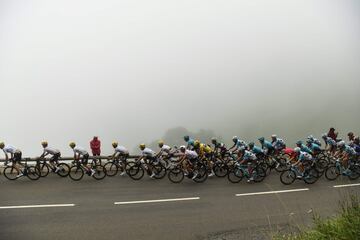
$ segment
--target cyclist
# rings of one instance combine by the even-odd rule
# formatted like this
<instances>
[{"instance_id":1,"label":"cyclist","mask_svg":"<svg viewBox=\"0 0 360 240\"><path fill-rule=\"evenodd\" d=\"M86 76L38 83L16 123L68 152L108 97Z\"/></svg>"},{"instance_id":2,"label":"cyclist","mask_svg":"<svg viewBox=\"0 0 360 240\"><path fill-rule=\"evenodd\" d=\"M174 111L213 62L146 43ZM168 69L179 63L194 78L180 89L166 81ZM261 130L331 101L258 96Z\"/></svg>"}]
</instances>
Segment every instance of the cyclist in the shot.
<instances>
[{"instance_id":1,"label":"cyclist","mask_svg":"<svg viewBox=\"0 0 360 240\"><path fill-rule=\"evenodd\" d=\"M246 148L248 147L245 141L240 139L236 136L235 135L232 139L232 140L234 144L229 150L229 151L233 151L233 152L237 151L242 147Z\"/></svg>"},{"instance_id":2,"label":"cyclist","mask_svg":"<svg viewBox=\"0 0 360 240\"><path fill-rule=\"evenodd\" d=\"M271 155L274 151L275 150L271 142L267 141L264 137L261 137L258 139L261 145L261 148L265 151L263 152L267 155Z\"/></svg>"},{"instance_id":3,"label":"cyclist","mask_svg":"<svg viewBox=\"0 0 360 240\"><path fill-rule=\"evenodd\" d=\"M185 146L180 146L180 151L182 154L182 156L180 158L180 162L184 163L183 164L184 169L186 170L185 175L188 175L189 172L191 172L191 168L194 169L195 166L198 160L198 155L195 151L187 149L186 148ZM193 170L193 178L192 176L193 181L197 176L198 174L196 170Z\"/></svg>"},{"instance_id":4,"label":"cyclist","mask_svg":"<svg viewBox=\"0 0 360 240\"><path fill-rule=\"evenodd\" d=\"M337 148L337 144L336 141L329 137L328 137L326 133L325 132L322 136L323 141L324 139L325 145L325 150L329 151L331 154L335 154Z\"/></svg>"},{"instance_id":5,"label":"cyclist","mask_svg":"<svg viewBox=\"0 0 360 240\"><path fill-rule=\"evenodd\" d=\"M306 145L311 151L314 155L316 155L320 153L322 151L320 146L316 144L309 139L308 139L306 143L307 143Z\"/></svg>"},{"instance_id":6,"label":"cyclist","mask_svg":"<svg viewBox=\"0 0 360 240\"><path fill-rule=\"evenodd\" d=\"M156 153L152 150L150 148L146 148L146 145L144 144L140 144L139 147L141 151L141 156L139 159L143 165L144 163L145 165L149 171L150 178L154 178L156 174L152 166L152 163L154 163L157 161L156 157Z\"/></svg>"},{"instance_id":7,"label":"cyclist","mask_svg":"<svg viewBox=\"0 0 360 240\"><path fill-rule=\"evenodd\" d=\"M213 165L214 165L212 161L213 150L212 149L209 145L202 143L201 144L199 140L195 140L194 145L194 149L197 153L200 159L205 159L207 162L208 166L211 170L211 172L209 175L209 177L211 177L215 175L214 171L213 170Z\"/></svg>"},{"instance_id":8,"label":"cyclist","mask_svg":"<svg viewBox=\"0 0 360 240\"><path fill-rule=\"evenodd\" d=\"M21 165L22 153L19 149L10 145L5 145L5 143L4 142L0 142L0 149L2 149L4 153L5 157L5 165L7 165L9 160L12 161L12 164L15 169L19 172L19 176L18 174L17 178L23 176L23 173L20 169L18 165L18 164ZM8 155L8 154L10 154L10 159Z\"/></svg>"},{"instance_id":9,"label":"cyclist","mask_svg":"<svg viewBox=\"0 0 360 240\"><path fill-rule=\"evenodd\" d=\"M57 149L52 148L48 146L48 142L46 141L42 141L41 144L43 148L43 152L40 158L43 158L49 155L51 155L50 161L49 161L51 165L55 168L55 173L57 173L60 169L56 166L58 165L58 161L61 155L60 151Z\"/></svg>"},{"instance_id":10,"label":"cyclist","mask_svg":"<svg viewBox=\"0 0 360 240\"><path fill-rule=\"evenodd\" d=\"M129 151L124 146L118 145L118 142L114 141L112 144L113 149L114 147L114 152L112 156L111 155L111 159L119 160L120 165L122 168L122 172L119 174L122 176L127 173L126 172L125 169L126 169L126 165L125 167L127 157L129 156Z\"/></svg>"},{"instance_id":11,"label":"cyclist","mask_svg":"<svg viewBox=\"0 0 360 240\"><path fill-rule=\"evenodd\" d=\"M214 152L216 155L220 155L223 159L224 158L227 151L225 144L221 142L218 142L216 138L212 138L211 141L214 146Z\"/></svg>"},{"instance_id":12,"label":"cyclist","mask_svg":"<svg viewBox=\"0 0 360 240\"><path fill-rule=\"evenodd\" d=\"M255 146L254 142L250 142L248 146L249 146L249 151L250 151L258 158L263 156L264 154L264 153L263 149L259 148L261 147Z\"/></svg>"},{"instance_id":13,"label":"cyclist","mask_svg":"<svg viewBox=\"0 0 360 240\"><path fill-rule=\"evenodd\" d=\"M160 150L156 155L156 159L157 157L166 169L168 166L168 162L165 160L163 159L168 159L173 156L172 148L169 146L165 144L163 140L160 140L158 143L158 145L160 149Z\"/></svg>"},{"instance_id":14,"label":"cyclist","mask_svg":"<svg viewBox=\"0 0 360 240\"><path fill-rule=\"evenodd\" d=\"M185 137L184 135L184 140L187 144L187 149L188 149L192 150L193 148L194 143L194 139L190 138L187 134Z\"/></svg>"},{"instance_id":15,"label":"cyclist","mask_svg":"<svg viewBox=\"0 0 360 240\"><path fill-rule=\"evenodd\" d=\"M81 160L81 164L84 166L88 173L92 176L95 174L95 171L88 166L89 153L83 148L79 146L77 146L75 142L70 142L69 145L72 150L73 150L74 156L75 161L77 161Z\"/></svg>"},{"instance_id":16,"label":"cyclist","mask_svg":"<svg viewBox=\"0 0 360 240\"><path fill-rule=\"evenodd\" d=\"M348 165L349 167L348 161L352 159L357 157L357 153L356 152L353 148L346 144L345 145L345 141L341 141L337 143L338 151L339 152L335 155L340 158L341 158L342 162L342 165L347 169L345 173L347 173L349 172Z\"/></svg>"},{"instance_id":17,"label":"cyclist","mask_svg":"<svg viewBox=\"0 0 360 240\"><path fill-rule=\"evenodd\" d=\"M239 152L240 160L241 158L240 164L243 165L247 164L248 168L248 172L251 177L246 181L249 182L250 182L254 180L253 176L252 175L253 172L252 165L257 159L256 155L253 153L245 149L245 147L241 147L239 148Z\"/></svg>"},{"instance_id":18,"label":"cyclist","mask_svg":"<svg viewBox=\"0 0 360 240\"><path fill-rule=\"evenodd\" d=\"M297 170L299 170L299 175L296 177L300 178L304 177L305 168L309 166L311 166L313 159L312 155L306 152L301 151L300 147L295 147L297 148L294 148L295 153L297 154L295 158L297 160L293 165L292 163L292 167L298 166Z\"/></svg>"},{"instance_id":19,"label":"cyclist","mask_svg":"<svg viewBox=\"0 0 360 240\"><path fill-rule=\"evenodd\" d=\"M286 148L286 145L283 139L279 138L275 135L275 134L271 136L272 140L272 144L276 152L276 153L280 153L282 150Z\"/></svg>"},{"instance_id":20,"label":"cyclist","mask_svg":"<svg viewBox=\"0 0 360 240\"><path fill-rule=\"evenodd\" d=\"M303 145L303 141L300 140L296 142L296 146L300 148L301 152L305 152L309 154L313 154L312 150L304 144Z\"/></svg>"}]
</instances>

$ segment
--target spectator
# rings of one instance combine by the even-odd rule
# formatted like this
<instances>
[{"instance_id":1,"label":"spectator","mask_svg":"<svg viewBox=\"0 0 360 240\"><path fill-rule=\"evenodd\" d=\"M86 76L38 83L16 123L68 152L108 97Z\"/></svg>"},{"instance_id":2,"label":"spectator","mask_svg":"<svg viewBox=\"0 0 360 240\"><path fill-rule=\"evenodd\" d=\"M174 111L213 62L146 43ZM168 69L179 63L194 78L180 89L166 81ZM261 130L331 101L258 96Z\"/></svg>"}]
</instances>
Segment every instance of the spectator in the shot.
<instances>
[{"instance_id":1,"label":"spectator","mask_svg":"<svg viewBox=\"0 0 360 240\"><path fill-rule=\"evenodd\" d=\"M101 152L101 143L97 136L94 136L93 140L91 140L90 145L90 147L92 151L93 156L100 156ZM101 160L100 163L101 165Z\"/></svg>"},{"instance_id":2,"label":"spectator","mask_svg":"<svg viewBox=\"0 0 360 240\"><path fill-rule=\"evenodd\" d=\"M327 136L331 138L335 141L337 141L337 139L338 133L334 131L336 130L332 127L331 129L330 127L330 129Z\"/></svg>"}]
</instances>

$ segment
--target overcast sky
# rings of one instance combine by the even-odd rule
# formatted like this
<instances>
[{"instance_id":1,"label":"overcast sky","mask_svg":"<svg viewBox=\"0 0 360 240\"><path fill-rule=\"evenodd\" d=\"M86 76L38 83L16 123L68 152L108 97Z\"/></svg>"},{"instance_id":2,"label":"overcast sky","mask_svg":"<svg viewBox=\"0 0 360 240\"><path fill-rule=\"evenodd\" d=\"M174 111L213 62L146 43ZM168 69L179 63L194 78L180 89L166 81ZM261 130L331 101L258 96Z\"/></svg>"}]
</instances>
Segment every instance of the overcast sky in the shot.
<instances>
[{"instance_id":1,"label":"overcast sky","mask_svg":"<svg viewBox=\"0 0 360 240\"><path fill-rule=\"evenodd\" d=\"M352 129L359 135L360 98L360 1L330 1L251 0L245 1L179 0L63 1L0 0L0 81L2 110L0 116L0 140L21 148L26 156L40 154L41 150L40 141L46 138L52 146L62 149L64 155L69 155L68 141L73 140L86 148L93 135L99 135L106 146L105 151L110 154L110 143L115 139L131 149L140 142L147 142L161 137L167 129L181 125L196 132L199 128L210 129L228 139L235 134L247 139L277 133L292 142L311 133L320 134L332 125L344 133Z\"/></svg>"}]
</instances>

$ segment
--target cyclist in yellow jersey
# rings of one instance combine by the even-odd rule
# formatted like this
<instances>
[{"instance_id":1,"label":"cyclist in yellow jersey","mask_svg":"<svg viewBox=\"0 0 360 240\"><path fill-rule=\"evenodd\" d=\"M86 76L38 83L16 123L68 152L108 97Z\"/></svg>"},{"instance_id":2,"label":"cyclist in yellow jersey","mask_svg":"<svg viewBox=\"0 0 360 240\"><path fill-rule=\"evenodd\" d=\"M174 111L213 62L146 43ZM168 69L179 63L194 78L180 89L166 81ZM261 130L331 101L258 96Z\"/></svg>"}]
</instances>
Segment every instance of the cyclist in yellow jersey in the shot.
<instances>
[{"instance_id":1,"label":"cyclist in yellow jersey","mask_svg":"<svg viewBox=\"0 0 360 240\"><path fill-rule=\"evenodd\" d=\"M199 140L195 140L194 143L194 149L198 154L200 159L206 159L207 161L208 166L211 170L211 172L209 175L209 177L214 176L215 174L213 171L213 165L212 158L213 150L209 145L202 143L201 144Z\"/></svg>"}]
</instances>

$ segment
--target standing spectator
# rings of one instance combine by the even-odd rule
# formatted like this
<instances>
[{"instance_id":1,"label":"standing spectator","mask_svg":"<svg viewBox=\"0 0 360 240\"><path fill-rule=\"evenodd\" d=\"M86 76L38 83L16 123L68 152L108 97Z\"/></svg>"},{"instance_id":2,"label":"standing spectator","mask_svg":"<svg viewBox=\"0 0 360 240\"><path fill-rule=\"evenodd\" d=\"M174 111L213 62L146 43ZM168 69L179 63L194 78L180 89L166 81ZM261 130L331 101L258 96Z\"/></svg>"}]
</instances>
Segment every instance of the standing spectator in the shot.
<instances>
[{"instance_id":1,"label":"standing spectator","mask_svg":"<svg viewBox=\"0 0 360 240\"><path fill-rule=\"evenodd\" d=\"M337 139L338 133L334 131L336 130L332 127L331 129L330 127L330 129L327 136L331 138L335 141L337 141Z\"/></svg>"},{"instance_id":2,"label":"standing spectator","mask_svg":"<svg viewBox=\"0 0 360 240\"><path fill-rule=\"evenodd\" d=\"M92 151L93 156L100 156L101 152L101 142L98 138L97 136L94 136L90 143L90 147ZM99 161L101 165L101 160L99 160ZM95 162L97 162L96 160Z\"/></svg>"}]
</instances>

